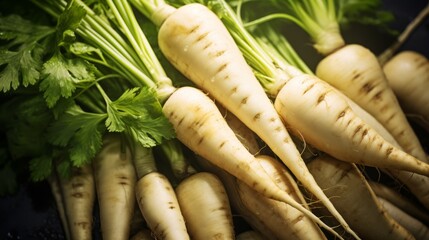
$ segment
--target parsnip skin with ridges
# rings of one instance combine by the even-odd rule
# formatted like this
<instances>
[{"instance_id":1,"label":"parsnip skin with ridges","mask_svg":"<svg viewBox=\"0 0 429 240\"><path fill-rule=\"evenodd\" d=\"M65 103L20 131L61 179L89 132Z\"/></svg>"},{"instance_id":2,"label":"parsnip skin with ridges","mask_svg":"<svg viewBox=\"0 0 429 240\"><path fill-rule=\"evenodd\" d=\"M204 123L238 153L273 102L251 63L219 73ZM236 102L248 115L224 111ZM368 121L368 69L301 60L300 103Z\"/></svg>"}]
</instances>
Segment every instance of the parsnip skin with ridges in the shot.
<instances>
[{"instance_id":1,"label":"parsnip skin with ridges","mask_svg":"<svg viewBox=\"0 0 429 240\"><path fill-rule=\"evenodd\" d=\"M411 171L429 176L429 165L402 151L393 145L384 140L378 133L355 114L350 106L344 98L339 95L333 87L314 76L308 75L304 75L290 79L279 93L275 101L275 107L283 118L291 131L300 136L308 143L340 160L371 166ZM318 116L315 120L314 116Z\"/></svg>"},{"instance_id":2,"label":"parsnip skin with ridges","mask_svg":"<svg viewBox=\"0 0 429 240\"><path fill-rule=\"evenodd\" d=\"M342 215L347 219L351 226L363 239L372 240L387 239L391 240L414 239L410 232L409 232L395 221L380 204L377 197L371 189L368 183L357 167L353 164L335 159L327 155L323 155L311 161L308 165L311 172L333 202Z\"/></svg>"},{"instance_id":3,"label":"parsnip skin with ridges","mask_svg":"<svg viewBox=\"0 0 429 240\"><path fill-rule=\"evenodd\" d=\"M410 172L405 171L389 170L388 173L392 176L397 179L409 189L409 190L418 200L425 208L429 210L429 178L426 176L424 176Z\"/></svg>"},{"instance_id":4,"label":"parsnip skin with ridges","mask_svg":"<svg viewBox=\"0 0 429 240\"><path fill-rule=\"evenodd\" d=\"M285 202L303 212L310 218L329 231L334 231L318 219L309 211L290 197L287 193L282 190L273 182L253 156L243 145L235 135L212 100L205 94L199 90L191 87L182 87L172 94L163 107L163 111L172 124L176 132L177 138L190 149L213 164L235 176L256 191L267 197L283 202Z\"/></svg>"},{"instance_id":5,"label":"parsnip skin with ridges","mask_svg":"<svg viewBox=\"0 0 429 240\"><path fill-rule=\"evenodd\" d=\"M225 178L231 179L230 175L224 176L228 174L216 172L223 180L228 182L230 186L230 196L234 196L234 205L239 212L253 228L258 230L273 239L326 239L319 227L297 210L288 205L275 200L269 199L246 186L241 182L235 179L226 181ZM262 167L276 184L293 198L305 206L306 202L297 184L284 165L275 159L267 155L257 155L256 158ZM225 118L228 124L246 148L254 154L258 153L260 148L256 140L254 133L249 129L234 116L230 114L226 114ZM246 135L246 139L239 138ZM237 195L241 192L241 198Z\"/></svg>"},{"instance_id":6,"label":"parsnip skin with ridges","mask_svg":"<svg viewBox=\"0 0 429 240\"><path fill-rule=\"evenodd\" d=\"M67 217L65 212L63 196L62 195L62 190L61 188L59 179L56 173L57 172L53 172L51 176L46 180L49 184L51 191L52 194L55 200L56 209L57 209L59 217L60 217L61 223L64 233L66 239L71 239L69 230Z\"/></svg>"},{"instance_id":7,"label":"parsnip skin with ridges","mask_svg":"<svg viewBox=\"0 0 429 240\"><path fill-rule=\"evenodd\" d=\"M335 210L329 200L314 181L284 125L270 100L256 78L252 70L245 60L238 47L220 19L204 5L198 4L188 4L176 10L166 11L168 16L164 21L160 20L161 24L158 35L158 44L165 57L183 74L201 89L207 92L257 134L286 165L305 187L316 195L341 222L346 228L352 232L339 214Z\"/></svg>"},{"instance_id":8,"label":"parsnip skin with ridges","mask_svg":"<svg viewBox=\"0 0 429 240\"><path fill-rule=\"evenodd\" d=\"M136 197L141 212L153 234L156 239L174 240L179 239L185 240L190 238L188 234L184 219L174 190L168 179L162 174L158 172L151 172L140 179L136 186Z\"/></svg>"},{"instance_id":9,"label":"parsnip skin with ridges","mask_svg":"<svg viewBox=\"0 0 429 240\"><path fill-rule=\"evenodd\" d=\"M405 113L409 115L423 126L429 131L429 96L428 92L429 86L429 62L427 58L418 52L410 51L403 51L396 55L383 66L383 70L389 83L389 84L395 93L404 109Z\"/></svg>"},{"instance_id":10,"label":"parsnip skin with ridges","mask_svg":"<svg viewBox=\"0 0 429 240\"><path fill-rule=\"evenodd\" d=\"M426 155L417 137L409 123L391 87L390 87L376 56L368 49L356 44L351 44L343 47L327 56L318 63L316 70L316 75L321 79L329 83L336 88L343 92L350 98L375 117L392 135L406 152L423 161L426 159Z\"/></svg>"},{"instance_id":11,"label":"parsnip skin with ridges","mask_svg":"<svg viewBox=\"0 0 429 240\"><path fill-rule=\"evenodd\" d=\"M242 197L243 205L246 200L249 201L247 205L249 209L253 209L255 214L259 215L261 219L268 227L278 234L279 239L299 240L300 239L310 239L314 240L319 239L326 239L326 236L321 232L320 228L316 225L308 218L298 211L283 203L269 199L255 196L253 198L251 193L248 197ZM267 173L278 186L292 196L295 200L308 208L307 203L295 180L283 164L272 157L267 155L260 155L256 157L258 161ZM286 222L283 226L278 222ZM243 191L243 186L239 188ZM260 208L258 211L258 204Z\"/></svg>"},{"instance_id":12,"label":"parsnip skin with ridges","mask_svg":"<svg viewBox=\"0 0 429 240\"><path fill-rule=\"evenodd\" d=\"M378 197L378 200L388 214L392 216L392 218L406 229L418 240L424 240L429 239L429 229L426 225L421 222L400 209L385 199Z\"/></svg>"},{"instance_id":13,"label":"parsnip skin with ridges","mask_svg":"<svg viewBox=\"0 0 429 240\"><path fill-rule=\"evenodd\" d=\"M422 211L421 207L413 201L408 198L404 196L397 190L384 184L373 181L368 181L371 188L377 196L382 198L388 201L396 206L408 214L424 222L429 223L429 215L426 211Z\"/></svg>"},{"instance_id":14,"label":"parsnip skin with ridges","mask_svg":"<svg viewBox=\"0 0 429 240\"><path fill-rule=\"evenodd\" d=\"M228 197L222 182L218 178L216 175L206 172L199 172L183 180L175 189L178 201L183 214L190 237L194 240L230 240L234 239L234 228L232 214Z\"/></svg>"},{"instance_id":15,"label":"parsnip skin with ridges","mask_svg":"<svg viewBox=\"0 0 429 240\"><path fill-rule=\"evenodd\" d=\"M81 167L73 169L69 179L60 178L60 182L61 186L66 216L67 217L68 229L70 235L70 239L81 240L92 239L93 219L93 208L96 196L95 189L92 167L89 165L85 165Z\"/></svg>"},{"instance_id":16,"label":"parsnip skin with ridges","mask_svg":"<svg viewBox=\"0 0 429 240\"><path fill-rule=\"evenodd\" d=\"M102 236L104 240L129 240L131 222L135 207L135 191L136 175L132 160L130 149L121 138L120 134L110 133L103 137L103 147L96 156L93 162L93 168L100 213L100 225Z\"/></svg>"},{"instance_id":17,"label":"parsnip skin with ridges","mask_svg":"<svg viewBox=\"0 0 429 240\"><path fill-rule=\"evenodd\" d=\"M322 240L326 238L317 225L307 217L288 204L271 199L264 196L248 186L248 185L202 158L197 158L199 164L204 170L212 172L218 176L223 182L233 209L254 229L261 233L265 239L275 240L290 239L310 239L314 240L318 239ZM265 155L260 155L255 157L270 177L282 190L286 192L296 201L306 206L305 201L301 203L302 194L297 188L295 181L282 163L272 158Z\"/></svg>"}]
</instances>

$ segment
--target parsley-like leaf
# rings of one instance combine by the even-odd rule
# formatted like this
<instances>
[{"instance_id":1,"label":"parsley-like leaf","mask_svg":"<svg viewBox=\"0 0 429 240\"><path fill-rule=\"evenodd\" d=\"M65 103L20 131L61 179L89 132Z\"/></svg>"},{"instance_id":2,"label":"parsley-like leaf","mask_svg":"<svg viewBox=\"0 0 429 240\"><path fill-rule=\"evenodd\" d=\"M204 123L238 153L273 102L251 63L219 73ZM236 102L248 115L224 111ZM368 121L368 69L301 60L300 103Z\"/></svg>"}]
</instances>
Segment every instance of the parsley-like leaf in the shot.
<instances>
[{"instance_id":1,"label":"parsley-like leaf","mask_svg":"<svg viewBox=\"0 0 429 240\"><path fill-rule=\"evenodd\" d=\"M42 77L43 79L40 84L40 89L44 92L44 96L49 107L53 107L61 97L68 98L72 96L77 87L83 82L91 82L95 80L95 77L93 71L93 65L80 58L67 59L62 54L56 54L43 65Z\"/></svg>"},{"instance_id":2,"label":"parsley-like leaf","mask_svg":"<svg viewBox=\"0 0 429 240\"><path fill-rule=\"evenodd\" d=\"M102 143L102 134L105 130L103 123L106 118L106 114L100 114L85 112L79 106L75 105L70 108L56 121L48 128L48 140L54 145L62 147L68 147L69 157L74 166L80 166L92 159L101 147Z\"/></svg>"},{"instance_id":3,"label":"parsley-like leaf","mask_svg":"<svg viewBox=\"0 0 429 240\"><path fill-rule=\"evenodd\" d=\"M35 84L39 79L40 75L40 71L42 64L42 58L45 53L45 49L43 40L54 33L54 28L46 26L37 25L16 15L12 15L0 18L0 39L5 40L5 44L0 47L0 67L4 66L0 73L0 91L6 92L12 89L16 90L21 84L26 87L26 86Z\"/></svg>"},{"instance_id":4,"label":"parsley-like leaf","mask_svg":"<svg viewBox=\"0 0 429 240\"><path fill-rule=\"evenodd\" d=\"M41 156L31 159L29 164L30 176L31 180L36 181L40 181L44 180L50 176L52 171L52 157L47 155L41 155Z\"/></svg>"},{"instance_id":5,"label":"parsley-like leaf","mask_svg":"<svg viewBox=\"0 0 429 240\"><path fill-rule=\"evenodd\" d=\"M174 137L174 131L168 119L163 115L161 106L156 97L154 90L146 87L140 88L133 88L126 91L115 101L109 104L107 108L108 116L106 123L109 131L116 132L120 132L124 131L145 147L151 147L155 146L161 142L163 138L168 139Z\"/></svg>"}]
</instances>

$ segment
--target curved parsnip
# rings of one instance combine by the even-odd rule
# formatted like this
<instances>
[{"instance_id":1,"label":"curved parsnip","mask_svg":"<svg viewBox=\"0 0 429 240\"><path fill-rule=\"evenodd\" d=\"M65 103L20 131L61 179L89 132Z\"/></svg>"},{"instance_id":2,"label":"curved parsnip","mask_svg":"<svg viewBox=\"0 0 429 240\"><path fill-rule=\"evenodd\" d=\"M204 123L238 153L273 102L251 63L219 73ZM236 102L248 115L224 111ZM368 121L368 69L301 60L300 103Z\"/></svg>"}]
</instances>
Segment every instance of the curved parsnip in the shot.
<instances>
[{"instance_id":1,"label":"curved parsnip","mask_svg":"<svg viewBox=\"0 0 429 240\"><path fill-rule=\"evenodd\" d=\"M182 87L172 94L163 107L163 111L173 125L178 139L198 155L206 159L216 166L230 173L258 192L267 197L289 204L302 212L311 219L319 224L324 228L332 232L333 230L318 219L307 209L294 200L274 183L260 165L252 154L242 144L228 125L219 110L210 98L200 90L190 87Z\"/></svg>"},{"instance_id":2,"label":"curved parsnip","mask_svg":"<svg viewBox=\"0 0 429 240\"><path fill-rule=\"evenodd\" d=\"M264 239L326 239L318 226L309 218L289 205L266 197L249 187L248 185L202 158L197 158L199 165L206 170L215 173L222 181L228 193L232 207L251 227L263 235ZM289 194L293 200L298 202L307 208L306 202L301 200L304 198L295 181L282 163L266 155L256 156L257 160L278 186Z\"/></svg>"},{"instance_id":3,"label":"curved parsnip","mask_svg":"<svg viewBox=\"0 0 429 240\"><path fill-rule=\"evenodd\" d=\"M134 187L136 182L136 175L129 147L127 147L119 134L109 134L104 135L102 148L93 161L94 176L100 212L100 226L103 239L107 240L111 239L114 240L129 239L131 221L134 213L135 203Z\"/></svg>"},{"instance_id":4,"label":"curved parsnip","mask_svg":"<svg viewBox=\"0 0 429 240\"><path fill-rule=\"evenodd\" d=\"M236 136L240 141L248 150L251 154L256 155L261 152L261 147L260 147L258 142L257 137L253 131L252 131L242 122L234 115L231 113L226 111L224 115L225 120L230 128L232 129ZM223 112L226 110L219 106L217 107Z\"/></svg>"},{"instance_id":5,"label":"curved parsnip","mask_svg":"<svg viewBox=\"0 0 429 240\"><path fill-rule=\"evenodd\" d=\"M170 180L162 173L158 171L154 154L151 148L144 147L138 143L135 143L133 150L133 160L138 179L136 186L136 197L139 209L150 230L152 231L153 235L156 239L190 239L182 212L178 202L176 194Z\"/></svg>"},{"instance_id":6,"label":"curved parsnip","mask_svg":"<svg viewBox=\"0 0 429 240\"><path fill-rule=\"evenodd\" d=\"M364 239L372 239L376 240L381 239L414 239L412 235L392 218L380 204L376 196L359 170L355 165L335 159L327 155L323 155L311 161L308 165L311 172L339 211L356 231Z\"/></svg>"},{"instance_id":7,"label":"curved parsnip","mask_svg":"<svg viewBox=\"0 0 429 240\"><path fill-rule=\"evenodd\" d=\"M183 214L190 237L195 240L227 240L234 239L234 228L231 209L227 194L223 184L216 175L208 172L198 172L188 177L179 183L175 190L179 204Z\"/></svg>"},{"instance_id":8,"label":"curved parsnip","mask_svg":"<svg viewBox=\"0 0 429 240\"><path fill-rule=\"evenodd\" d=\"M383 67L383 69L389 84L398 98L399 101L405 112L410 118L414 119L429 131L429 94L427 94L427 89L429 89L429 60L423 55L414 51L402 51L389 60Z\"/></svg>"},{"instance_id":9,"label":"curved parsnip","mask_svg":"<svg viewBox=\"0 0 429 240\"><path fill-rule=\"evenodd\" d=\"M70 232L69 230L67 216L66 217L64 202L62 194L62 190L60 184L59 179L56 173L56 171L54 171L52 175L47 179L48 182L53 196L55 200L56 209L57 209L60 219L61 223L65 236L66 239L68 240L72 239L70 237Z\"/></svg>"},{"instance_id":10,"label":"curved parsnip","mask_svg":"<svg viewBox=\"0 0 429 240\"><path fill-rule=\"evenodd\" d=\"M429 239L429 229L426 225L421 222L400 209L385 199L378 197L378 200L383 207L389 215L391 215L393 219L394 219L401 225L411 233L415 238L415 239L422 240Z\"/></svg>"},{"instance_id":11,"label":"curved parsnip","mask_svg":"<svg viewBox=\"0 0 429 240\"><path fill-rule=\"evenodd\" d=\"M304 75L292 78L283 86L275 101L275 107L283 118L286 123L295 134L302 135L306 142L327 153L338 159L355 163L371 166L396 169L405 170L429 176L429 165L406 153L388 142L369 125L357 116L345 99L331 86L312 75ZM319 116L316 120L313 116Z\"/></svg>"},{"instance_id":12,"label":"curved parsnip","mask_svg":"<svg viewBox=\"0 0 429 240\"><path fill-rule=\"evenodd\" d=\"M390 86L378 61L377 57L368 49L360 45L352 44L343 47L327 56L318 63L316 70L316 75L321 79L327 82L344 93L377 119L389 131L399 144L406 152L423 161L426 161L426 155L414 131L408 121L400 105L394 92Z\"/></svg>"},{"instance_id":13,"label":"curved parsnip","mask_svg":"<svg viewBox=\"0 0 429 240\"><path fill-rule=\"evenodd\" d=\"M311 222L305 217L300 219L301 213L280 202L268 199L255 191L245 186L239 181L233 179L224 172L216 171L224 180L228 184L230 196L233 196L233 205L239 212L250 224L253 228L258 230L268 237L279 239L325 239L325 237L318 227ZM306 205L306 201L295 181L285 167L278 161L267 155L258 155L256 158L262 167L279 187L287 192L299 203ZM232 114L226 114L225 118L228 124L243 144L250 151L255 154L259 153L260 149L254 133L249 129ZM306 150L303 154L310 154ZM241 136L246 136L246 139L242 139ZM299 221L293 221L299 219Z\"/></svg>"},{"instance_id":14,"label":"curved parsnip","mask_svg":"<svg viewBox=\"0 0 429 240\"><path fill-rule=\"evenodd\" d=\"M148 225L156 239L169 239L173 240L178 239L190 239L189 237L176 195L172 186L168 179L162 174L158 172L152 172L147 174L139 180L136 186L136 191L137 201L141 211Z\"/></svg>"},{"instance_id":15,"label":"curved parsnip","mask_svg":"<svg viewBox=\"0 0 429 240\"><path fill-rule=\"evenodd\" d=\"M164 55L180 72L197 85L201 89L207 92L257 134L288 167L304 186L322 201L348 231L353 232L332 205L315 182L308 170L280 117L240 51L234 40L220 19L209 9L202 4L192 3L176 9L166 4L157 9L153 10L153 15L148 16L155 23L159 25L158 40L159 47Z\"/></svg>"},{"instance_id":16,"label":"curved parsnip","mask_svg":"<svg viewBox=\"0 0 429 240\"><path fill-rule=\"evenodd\" d=\"M95 193L93 173L92 169L90 165L85 165L78 168L73 168L70 177L67 179L60 178L60 182L61 186L64 204L65 212L66 213L70 239L83 240L88 239L92 239L93 219L93 208L95 200Z\"/></svg>"},{"instance_id":17,"label":"curved parsnip","mask_svg":"<svg viewBox=\"0 0 429 240\"><path fill-rule=\"evenodd\" d=\"M279 214L281 219L288 222L287 227L284 225L278 225L274 222L265 224L272 225L271 227L276 233L284 232L285 236L284 237L288 239L324 239L326 238L319 228L317 226L301 213L284 204L267 199L266 201L260 199L260 204L266 202L266 209L273 209L271 211L267 210L267 214L265 218L259 211L255 211L255 214L261 214L260 219L265 222L268 219L270 214ZM298 186L297 182L295 180L290 174L288 170L283 164L272 157L267 155L260 155L256 157L258 161L267 173L279 187L285 191L294 198L294 200L302 204L308 208L305 198ZM248 206L251 208L252 204L250 200ZM242 198L242 202L244 199L251 200L249 198Z\"/></svg>"},{"instance_id":18,"label":"curved parsnip","mask_svg":"<svg viewBox=\"0 0 429 240\"><path fill-rule=\"evenodd\" d=\"M408 214L424 222L429 222L429 214L423 210L415 203L401 194L400 192L395 190L392 188L387 186L382 183L372 181L368 181L371 188L377 196L382 198L388 201L396 206Z\"/></svg>"}]
</instances>

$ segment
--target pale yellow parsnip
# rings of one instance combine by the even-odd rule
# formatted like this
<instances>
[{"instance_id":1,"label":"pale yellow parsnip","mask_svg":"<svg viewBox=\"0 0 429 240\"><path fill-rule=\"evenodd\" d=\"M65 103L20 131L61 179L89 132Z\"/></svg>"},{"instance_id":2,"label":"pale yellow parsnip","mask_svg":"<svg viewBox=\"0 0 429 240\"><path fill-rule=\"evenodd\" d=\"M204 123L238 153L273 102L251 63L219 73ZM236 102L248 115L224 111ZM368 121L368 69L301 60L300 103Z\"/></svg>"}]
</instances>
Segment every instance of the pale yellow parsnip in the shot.
<instances>
[{"instance_id":1,"label":"pale yellow parsnip","mask_svg":"<svg viewBox=\"0 0 429 240\"><path fill-rule=\"evenodd\" d=\"M201 91L191 87L183 87L175 91L166 102L163 107L163 111L173 125L178 139L197 154L211 162L211 163L235 176L256 191L265 196L279 201L287 203L302 212L322 227L336 234L332 229L317 218L313 214L276 185L269 177L255 158L240 141L232 130L227 124L219 110L210 98Z\"/></svg>"},{"instance_id":2,"label":"pale yellow parsnip","mask_svg":"<svg viewBox=\"0 0 429 240\"><path fill-rule=\"evenodd\" d=\"M208 172L198 172L181 181L175 190L179 204L183 214L190 237L194 240L227 240L234 239L235 234L232 213L228 196L223 184L216 175Z\"/></svg>"},{"instance_id":3,"label":"pale yellow parsnip","mask_svg":"<svg viewBox=\"0 0 429 240\"><path fill-rule=\"evenodd\" d=\"M408 153L421 160L426 162L426 155L414 131L408 121L391 87L390 87L376 56L368 49L360 45L354 44L349 44L325 57L318 65L316 69L316 75L321 79L327 82L344 93L377 119L392 135L403 149Z\"/></svg>"},{"instance_id":4,"label":"pale yellow parsnip","mask_svg":"<svg viewBox=\"0 0 429 240\"><path fill-rule=\"evenodd\" d=\"M413 118L422 123L425 128L429 130L429 96L428 92L429 86L429 60L420 53L412 51L404 51L399 53L392 58L383 66L383 70L389 83L389 84L395 93L404 109L405 113L410 117Z\"/></svg>"},{"instance_id":5,"label":"pale yellow parsnip","mask_svg":"<svg viewBox=\"0 0 429 240\"><path fill-rule=\"evenodd\" d=\"M173 187L167 178L162 174L158 172L151 172L139 179L136 186L136 196L138 205L143 216L156 239L172 240L179 239L184 239L182 240L190 239L180 207Z\"/></svg>"},{"instance_id":6,"label":"pale yellow parsnip","mask_svg":"<svg viewBox=\"0 0 429 240\"><path fill-rule=\"evenodd\" d=\"M107 133L103 139L103 147L97 154L93 162L94 176L97 195L100 212L100 226L103 239L107 240L111 239L114 240L129 239L131 222L135 207L135 193L136 173L133 164L130 149L121 138L120 134L114 133Z\"/></svg>"},{"instance_id":7,"label":"pale yellow parsnip","mask_svg":"<svg viewBox=\"0 0 429 240\"><path fill-rule=\"evenodd\" d=\"M321 155L310 162L308 165L311 172L333 202L342 215L349 221L351 226L361 235L363 239L370 240L388 239L393 240L414 239L414 237L390 215L386 211L379 202L377 197L370 187L367 181L356 165L346 162L338 160L328 155ZM331 220L327 217L327 221Z\"/></svg>"},{"instance_id":8,"label":"pale yellow parsnip","mask_svg":"<svg viewBox=\"0 0 429 240\"><path fill-rule=\"evenodd\" d=\"M89 165L83 165L85 166L72 168L70 176L68 178L64 177L59 177L62 193L62 198L64 205L65 213L67 220L67 231L71 240L86 240L92 239L93 221L93 209L95 202L95 197L96 197L92 167Z\"/></svg>"},{"instance_id":9,"label":"pale yellow parsnip","mask_svg":"<svg viewBox=\"0 0 429 240\"><path fill-rule=\"evenodd\" d=\"M365 165L386 168L390 168L410 171L426 175L429 175L429 165L402 151L387 141L368 124L358 117L352 108L342 96L336 93L336 89L312 75L303 75L291 79L287 82L279 93L275 101L275 106L285 121L290 127L290 131L303 136L304 140L319 149L339 159Z\"/></svg>"},{"instance_id":10,"label":"pale yellow parsnip","mask_svg":"<svg viewBox=\"0 0 429 240\"><path fill-rule=\"evenodd\" d=\"M312 192L327 206L346 228L352 232L339 214L335 210L329 200L315 182L307 168L275 108L244 58L238 47L220 19L206 7L200 4L189 4L179 8L173 12L169 12L167 17L164 21L156 20L162 22L158 35L158 43L163 54L176 68L200 88L208 93L217 101L236 116L247 126L259 136L288 167L292 172L307 189ZM156 13L166 12L161 10Z\"/></svg>"}]
</instances>

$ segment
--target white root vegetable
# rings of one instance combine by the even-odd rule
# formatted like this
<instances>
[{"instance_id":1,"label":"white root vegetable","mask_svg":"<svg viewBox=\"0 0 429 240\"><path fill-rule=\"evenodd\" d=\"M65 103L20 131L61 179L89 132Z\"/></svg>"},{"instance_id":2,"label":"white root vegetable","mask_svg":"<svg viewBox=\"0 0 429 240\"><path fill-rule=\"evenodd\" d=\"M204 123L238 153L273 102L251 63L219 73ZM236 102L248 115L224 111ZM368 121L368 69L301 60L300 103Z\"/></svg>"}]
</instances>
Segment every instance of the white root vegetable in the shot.
<instances>
[{"instance_id":1,"label":"white root vegetable","mask_svg":"<svg viewBox=\"0 0 429 240\"><path fill-rule=\"evenodd\" d=\"M60 184L59 179L56 173L56 171L54 171L51 176L47 179L48 182L53 196L55 200L56 209L57 209L60 219L61 223L65 236L66 239L69 240L70 238L70 232L69 230L67 216L66 217L64 202L62 194L62 190Z\"/></svg>"},{"instance_id":2,"label":"white root vegetable","mask_svg":"<svg viewBox=\"0 0 429 240\"><path fill-rule=\"evenodd\" d=\"M307 209L295 201L285 192L276 185L262 168L255 158L242 144L228 125L219 110L210 98L202 92L194 88L188 87L182 87L173 94L163 106L163 111L173 125L178 139L197 154L211 162L214 165L221 168L235 176L249 186L265 196L289 204L302 212L311 219L316 222L329 231L333 232L333 230L317 218Z\"/></svg>"},{"instance_id":3,"label":"white root vegetable","mask_svg":"<svg viewBox=\"0 0 429 240\"><path fill-rule=\"evenodd\" d=\"M396 191L392 188L380 183L372 181L368 181L371 188L377 196L382 198L388 201L408 214L423 222L429 223L429 216L424 209L422 209L412 201L401 194L400 192Z\"/></svg>"},{"instance_id":4,"label":"white root vegetable","mask_svg":"<svg viewBox=\"0 0 429 240\"><path fill-rule=\"evenodd\" d=\"M136 191L137 202L144 217L155 238L160 239L172 240L177 239L190 239L187 230L183 216L173 187L167 178L162 174L158 172L151 172L146 175L137 182Z\"/></svg>"},{"instance_id":5,"label":"white root vegetable","mask_svg":"<svg viewBox=\"0 0 429 240\"><path fill-rule=\"evenodd\" d=\"M356 231L364 239L414 239L410 233L393 219L379 203L376 196L366 180L359 170L356 165L335 159L327 155L321 155L308 163L309 169L339 211Z\"/></svg>"},{"instance_id":6,"label":"white root vegetable","mask_svg":"<svg viewBox=\"0 0 429 240\"><path fill-rule=\"evenodd\" d=\"M368 124L361 119L353 110L345 98L341 95L330 85L311 75L302 75L289 79L281 90L275 100L275 107L289 127L297 136L302 136L308 143L340 160L371 166L396 169L405 170L429 176L429 165L410 155L388 142Z\"/></svg>"},{"instance_id":7,"label":"white root vegetable","mask_svg":"<svg viewBox=\"0 0 429 240\"><path fill-rule=\"evenodd\" d=\"M223 240L234 239L234 228L232 214L230 207L230 203L225 189L222 183L216 175L208 172L198 172L188 177L179 183L175 190L180 207L185 220L188 231L191 239L200 240Z\"/></svg>"},{"instance_id":8,"label":"white root vegetable","mask_svg":"<svg viewBox=\"0 0 429 240\"><path fill-rule=\"evenodd\" d=\"M95 201L96 194L95 192L93 172L90 165L85 165L78 168L73 168L69 178L60 178L60 183L62 191L65 212L66 214L70 238L78 240L92 239L93 221L93 208Z\"/></svg>"},{"instance_id":9,"label":"white root vegetable","mask_svg":"<svg viewBox=\"0 0 429 240\"><path fill-rule=\"evenodd\" d=\"M254 132L250 129L234 115L218 105L218 107L223 114L226 122L231 129L235 134L240 141L248 150L251 154L256 155L261 152L261 148L257 139L257 137Z\"/></svg>"},{"instance_id":10,"label":"white root vegetable","mask_svg":"<svg viewBox=\"0 0 429 240\"><path fill-rule=\"evenodd\" d=\"M379 197L378 196L378 200L383 207L389 215L391 215L393 219L394 219L402 226L406 229L418 240L422 240L429 239L429 228L421 222L400 209L390 202L383 198Z\"/></svg>"},{"instance_id":11,"label":"white root vegetable","mask_svg":"<svg viewBox=\"0 0 429 240\"><path fill-rule=\"evenodd\" d=\"M218 170L216 171L229 186L229 194L234 197L233 204L240 214L244 215L244 218L252 225L254 229L257 229L266 236L270 238L287 239L301 238L306 239L325 239L325 237L318 227L304 219L298 222L293 221L297 214L296 210L292 209L285 204L270 200L250 189L224 172ZM290 194L295 200L308 207L306 201L297 184L288 171L281 163L269 156L258 154L257 159L264 169L279 186ZM256 135L232 114L226 114L225 118L228 124L244 145L254 154L260 153L260 148L256 139ZM302 152L303 156L314 156L307 147L306 151ZM247 135L246 139L240 138ZM286 226L279 223L285 222ZM292 224L288 224L291 220ZM296 141L297 144L301 142ZM273 219L269 221L266 219ZM301 226L306 225L306 227Z\"/></svg>"},{"instance_id":12,"label":"white root vegetable","mask_svg":"<svg viewBox=\"0 0 429 240\"><path fill-rule=\"evenodd\" d=\"M410 191L419 201L426 209L429 209L429 177L407 171L402 171L394 169L380 169L389 175L393 178L399 181L407 187ZM383 137L387 141L397 147L401 148L392 135L374 118L351 101L349 103L353 110Z\"/></svg>"},{"instance_id":13,"label":"white root vegetable","mask_svg":"<svg viewBox=\"0 0 429 240\"><path fill-rule=\"evenodd\" d=\"M277 224L274 222L269 222L265 223L273 226L269 228L273 228L276 233L284 232L284 237L288 239L325 239L326 237L316 225L301 213L291 208L285 204L267 199L266 200L260 199L258 204L266 204L266 207L261 206L261 212L255 210L255 214L261 214L260 218L265 222L265 219L269 219L270 214L280 214L280 220L288 222L290 226L288 227ZM298 186L294 178L290 174L287 168L273 157L266 155L258 155L256 158L267 173L279 187L285 191L295 199L298 202L309 208L304 196ZM242 200L243 204L248 199L248 207L252 208L252 198L245 198L243 195ZM261 213L263 208L267 209L267 213L265 216Z\"/></svg>"},{"instance_id":14,"label":"white root vegetable","mask_svg":"<svg viewBox=\"0 0 429 240\"><path fill-rule=\"evenodd\" d=\"M414 51L402 51L389 60L383 67L383 69L389 84L397 97L407 116L416 121L429 131L429 94L427 94L427 89L429 89L429 60L423 55Z\"/></svg>"},{"instance_id":15,"label":"white root vegetable","mask_svg":"<svg viewBox=\"0 0 429 240\"><path fill-rule=\"evenodd\" d=\"M228 193L233 209L254 229L260 233L267 239L327 239L318 226L310 219L289 205L266 197L257 192L241 181L219 168L202 159L198 158L200 166L206 170L215 173L222 181ZM284 165L270 157L261 155L257 157L258 162L260 161L268 173L272 173L272 177L281 188L289 193L293 199L307 207L305 202L300 202L303 197L295 181L285 168Z\"/></svg>"},{"instance_id":16,"label":"white root vegetable","mask_svg":"<svg viewBox=\"0 0 429 240\"><path fill-rule=\"evenodd\" d=\"M162 173L158 171L155 159L152 149L144 147L137 143L135 143L133 150L133 161L136 169L138 180L135 189L136 198L141 213L153 235L157 239L190 239L182 212L178 202L176 194L170 180Z\"/></svg>"},{"instance_id":17,"label":"white root vegetable","mask_svg":"<svg viewBox=\"0 0 429 240\"><path fill-rule=\"evenodd\" d=\"M308 172L307 168L276 110L241 53L234 40L220 19L204 5L194 3L185 5L177 9L165 4L160 4L159 8L155 9L149 18L159 26L158 43L163 54L180 72L202 89L207 92L215 99L236 116L259 136L286 165L305 187L315 194L349 232L353 232L339 214Z\"/></svg>"},{"instance_id":18,"label":"white root vegetable","mask_svg":"<svg viewBox=\"0 0 429 240\"><path fill-rule=\"evenodd\" d=\"M134 213L135 205L135 195L134 191L136 180L136 175L132 160L130 149L125 143L119 134L109 133L104 136L103 141L103 146L93 161L93 165L96 190L98 199L100 215L100 226L103 239L107 240L111 239L114 240L129 239L131 221Z\"/></svg>"},{"instance_id":19,"label":"white root vegetable","mask_svg":"<svg viewBox=\"0 0 429 240\"><path fill-rule=\"evenodd\" d=\"M390 86L378 61L377 57L368 49L360 45L355 44L351 44L342 47L320 61L316 69L316 75L321 79L327 82L344 93L377 119L392 135L399 144L406 152L423 161L426 159L426 154L421 144L404 113L400 105L394 92Z\"/></svg>"}]
</instances>

